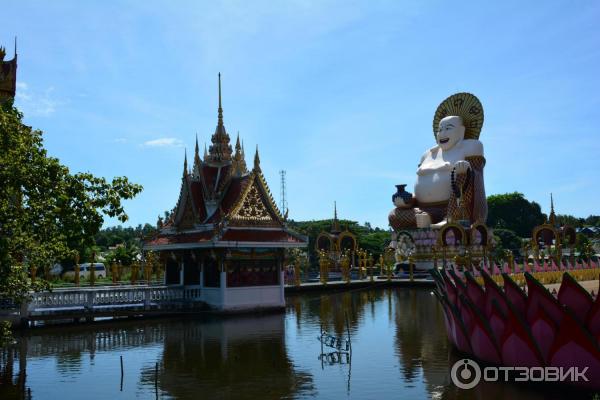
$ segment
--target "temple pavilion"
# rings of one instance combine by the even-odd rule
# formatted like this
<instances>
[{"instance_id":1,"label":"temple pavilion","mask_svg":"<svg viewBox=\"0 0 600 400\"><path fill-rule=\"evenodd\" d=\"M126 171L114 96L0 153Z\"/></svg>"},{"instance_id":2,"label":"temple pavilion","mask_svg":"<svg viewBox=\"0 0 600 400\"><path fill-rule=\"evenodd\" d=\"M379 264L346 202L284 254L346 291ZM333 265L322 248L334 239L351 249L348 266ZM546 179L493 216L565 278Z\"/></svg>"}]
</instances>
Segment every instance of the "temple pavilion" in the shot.
<instances>
[{"instance_id":1,"label":"temple pavilion","mask_svg":"<svg viewBox=\"0 0 600 400\"><path fill-rule=\"evenodd\" d=\"M219 89L218 122L209 147L201 159L197 137L192 169L188 169L187 154L185 158L180 191L176 206L167 221L158 220L158 233L144 242L144 249L159 252L165 264L165 285L180 285L200 289L200 300L215 308L223 310L247 309L285 306L284 287L284 268L286 249L307 247L308 238L291 231L286 225L287 211L284 216L276 206L262 172L257 148L252 169L248 170L238 134L234 153L230 144L230 138L224 126L221 102L221 82L219 73Z\"/></svg>"}]
</instances>

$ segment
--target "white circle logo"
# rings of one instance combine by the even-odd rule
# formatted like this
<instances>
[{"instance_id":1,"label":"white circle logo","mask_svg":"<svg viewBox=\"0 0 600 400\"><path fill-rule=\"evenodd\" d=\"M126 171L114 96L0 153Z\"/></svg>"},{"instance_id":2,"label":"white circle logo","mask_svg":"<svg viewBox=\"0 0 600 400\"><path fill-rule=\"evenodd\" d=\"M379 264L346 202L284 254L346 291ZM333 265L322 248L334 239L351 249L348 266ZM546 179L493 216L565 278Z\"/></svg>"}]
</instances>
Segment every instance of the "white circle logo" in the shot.
<instances>
[{"instance_id":1,"label":"white circle logo","mask_svg":"<svg viewBox=\"0 0 600 400\"><path fill-rule=\"evenodd\" d=\"M452 382L460 389L472 389L478 384L481 378L481 369L475 361L468 359L461 359L453 365L450 373Z\"/></svg>"}]
</instances>

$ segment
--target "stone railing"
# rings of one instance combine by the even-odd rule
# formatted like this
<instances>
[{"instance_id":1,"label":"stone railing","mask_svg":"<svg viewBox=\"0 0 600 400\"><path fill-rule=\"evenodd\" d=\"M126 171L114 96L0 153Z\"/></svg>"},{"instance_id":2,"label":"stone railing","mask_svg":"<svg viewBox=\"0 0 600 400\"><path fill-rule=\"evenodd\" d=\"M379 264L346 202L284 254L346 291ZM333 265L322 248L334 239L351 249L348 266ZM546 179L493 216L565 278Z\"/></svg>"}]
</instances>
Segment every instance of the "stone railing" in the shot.
<instances>
[{"instance_id":1,"label":"stone railing","mask_svg":"<svg viewBox=\"0 0 600 400\"><path fill-rule=\"evenodd\" d=\"M27 314L46 313L50 311L89 310L107 311L112 308L141 307L145 309L156 308L171 304L200 300L201 290L199 286L131 286L127 287L121 286L71 289L59 289L49 292L32 293L30 300L25 307L21 306L21 314L26 310Z\"/></svg>"}]
</instances>

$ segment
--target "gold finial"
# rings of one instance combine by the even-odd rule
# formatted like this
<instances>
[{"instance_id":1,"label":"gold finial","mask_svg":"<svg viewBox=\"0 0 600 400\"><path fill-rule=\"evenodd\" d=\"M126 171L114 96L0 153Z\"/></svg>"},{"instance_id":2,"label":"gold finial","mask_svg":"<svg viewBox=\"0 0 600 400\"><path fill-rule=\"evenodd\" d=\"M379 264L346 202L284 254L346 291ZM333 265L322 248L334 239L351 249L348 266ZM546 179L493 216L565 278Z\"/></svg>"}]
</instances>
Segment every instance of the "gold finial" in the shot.
<instances>
[{"instance_id":1,"label":"gold finial","mask_svg":"<svg viewBox=\"0 0 600 400\"><path fill-rule=\"evenodd\" d=\"M337 208L336 201L334 201L334 218L332 222L332 233L339 233L340 231L338 218L337 213Z\"/></svg>"},{"instance_id":2,"label":"gold finial","mask_svg":"<svg viewBox=\"0 0 600 400\"><path fill-rule=\"evenodd\" d=\"M230 143L229 145L230 140L223 123L223 115L221 91L221 75L219 72L218 77L218 104L218 123L215 132L211 138L212 144L209 149L209 157L210 161L222 162L223 161L231 161L232 149Z\"/></svg>"},{"instance_id":3,"label":"gold finial","mask_svg":"<svg viewBox=\"0 0 600 400\"><path fill-rule=\"evenodd\" d=\"M554 209L553 201L553 197L552 193L550 193L551 197L551 207L549 219L549 223L552 225L556 225L556 217Z\"/></svg>"},{"instance_id":4,"label":"gold finial","mask_svg":"<svg viewBox=\"0 0 600 400\"><path fill-rule=\"evenodd\" d=\"M218 76L218 123L221 127L223 124L223 113L221 99L221 75L219 71Z\"/></svg>"},{"instance_id":5,"label":"gold finial","mask_svg":"<svg viewBox=\"0 0 600 400\"><path fill-rule=\"evenodd\" d=\"M239 153L241 154L241 147L240 143L239 130L237 133L237 138L235 147L236 153L236 154Z\"/></svg>"},{"instance_id":6,"label":"gold finial","mask_svg":"<svg viewBox=\"0 0 600 400\"><path fill-rule=\"evenodd\" d=\"M254 169L256 170L260 170L260 160L259 156L258 145L256 147L256 151L254 159Z\"/></svg>"},{"instance_id":7,"label":"gold finial","mask_svg":"<svg viewBox=\"0 0 600 400\"><path fill-rule=\"evenodd\" d=\"M183 177L185 178L188 172L187 155L187 151L185 148L184 153L184 162L183 173Z\"/></svg>"}]
</instances>

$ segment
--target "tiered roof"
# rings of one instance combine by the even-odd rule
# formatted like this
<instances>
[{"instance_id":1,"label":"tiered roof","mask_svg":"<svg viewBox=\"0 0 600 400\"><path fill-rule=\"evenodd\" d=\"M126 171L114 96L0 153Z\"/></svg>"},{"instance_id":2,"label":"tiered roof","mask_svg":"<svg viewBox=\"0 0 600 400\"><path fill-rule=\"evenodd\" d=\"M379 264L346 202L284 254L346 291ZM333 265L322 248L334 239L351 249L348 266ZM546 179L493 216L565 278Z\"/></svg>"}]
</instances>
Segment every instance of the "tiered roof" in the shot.
<instances>
[{"instance_id":1,"label":"tiered roof","mask_svg":"<svg viewBox=\"0 0 600 400\"><path fill-rule=\"evenodd\" d=\"M152 250L213 247L305 247L308 239L286 228L286 219L276 205L261 170L258 149L256 150L253 169L248 172L245 160L244 151L238 135L233 156L228 134L223 123L223 112L221 104L221 84L219 75L219 95L218 122L215 132L212 136L209 151L201 159L197 138L196 142L193 168L188 170L187 155L184 160L184 169L178 202L169 220L161 226L157 235L145 243L145 248Z\"/></svg>"}]
</instances>

